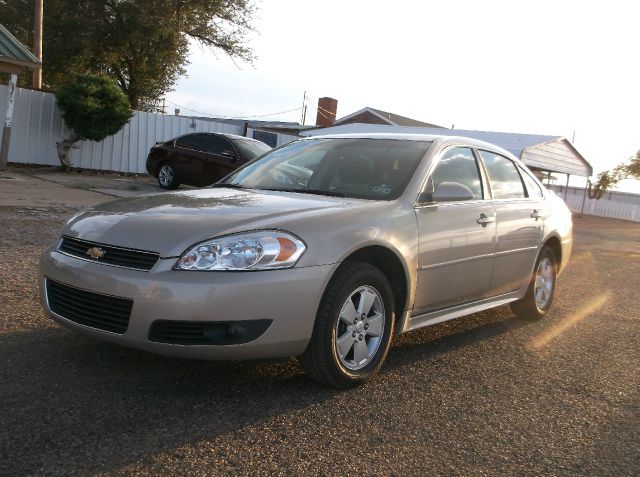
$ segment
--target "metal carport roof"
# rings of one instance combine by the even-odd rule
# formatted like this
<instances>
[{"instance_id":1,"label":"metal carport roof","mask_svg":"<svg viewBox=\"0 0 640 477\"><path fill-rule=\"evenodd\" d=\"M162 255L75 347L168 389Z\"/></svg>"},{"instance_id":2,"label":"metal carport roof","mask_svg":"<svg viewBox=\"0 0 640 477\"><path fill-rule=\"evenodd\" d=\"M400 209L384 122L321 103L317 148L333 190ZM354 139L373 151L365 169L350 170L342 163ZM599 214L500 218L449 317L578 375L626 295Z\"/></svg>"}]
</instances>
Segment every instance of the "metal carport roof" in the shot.
<instances>
[{"instance_id":1,"label":"metal carport roof","mask_svg":"<svg viewBox=\"0 0 640 477\"><path fill-rule=\"evenodd\" d=\"M27 66L32 67L35 65L40 64L40 60L20 42L0 23L0 62L4 62L22 66Z\"/></svg>"}]
</instances>

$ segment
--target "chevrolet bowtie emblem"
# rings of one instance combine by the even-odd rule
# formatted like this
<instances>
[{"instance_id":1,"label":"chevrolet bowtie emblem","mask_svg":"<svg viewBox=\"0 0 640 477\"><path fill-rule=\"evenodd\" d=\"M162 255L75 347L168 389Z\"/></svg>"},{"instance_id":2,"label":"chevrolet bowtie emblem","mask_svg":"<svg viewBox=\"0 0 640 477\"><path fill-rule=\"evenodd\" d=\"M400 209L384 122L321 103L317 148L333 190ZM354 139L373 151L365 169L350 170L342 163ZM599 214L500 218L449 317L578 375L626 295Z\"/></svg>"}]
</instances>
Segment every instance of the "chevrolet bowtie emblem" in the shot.
<instances>
[{"instance_id":1,"label":"chevrolet bowtie emblem","mask_svg":"<svg viewBox=\"0 0 640 477\"><path fill-rule=\"evenodd\" d=\"M87 250L86 253L88 256L94 259L99 259L103 257L106 253L107 252L98 247L92 247Z\"/></svg>"}]
</instances>

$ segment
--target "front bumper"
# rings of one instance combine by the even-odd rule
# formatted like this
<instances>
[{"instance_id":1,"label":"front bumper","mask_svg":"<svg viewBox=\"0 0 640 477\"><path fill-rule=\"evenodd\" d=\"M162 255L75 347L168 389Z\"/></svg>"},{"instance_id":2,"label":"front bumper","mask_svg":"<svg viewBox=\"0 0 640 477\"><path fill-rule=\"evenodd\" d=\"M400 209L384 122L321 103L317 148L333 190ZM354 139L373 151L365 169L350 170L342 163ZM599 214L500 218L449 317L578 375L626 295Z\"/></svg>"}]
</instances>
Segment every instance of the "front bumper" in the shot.
<instances>
[{"instance_id":1,"label":"front bumper","mask_svg":"<svg viewBox=\"0 0 640 477\"><path fill-rule=\"evenodd\" d=\"M40 289L43 308L54 319L64 325L90 336L113 343L169 356L199 359L263 359L295 356L304 352L312 333L316 312L324 289L336 265L329 265L281 270L246 272L201 272L173 270L176 259L160 259L151 271L145 272L99 264L64 255L51 248L42 254L40 266ZM45 283L47 278L69 286L89 291L133 300L128 328L124 334L117 334L78 324L53 312L48 304ZM267 330L255 340L241 344L219 345L183 345L152 342L148 339L151 325L157 320L226 322L249 320L273 320Z\"/></svg>"}]
</instances>

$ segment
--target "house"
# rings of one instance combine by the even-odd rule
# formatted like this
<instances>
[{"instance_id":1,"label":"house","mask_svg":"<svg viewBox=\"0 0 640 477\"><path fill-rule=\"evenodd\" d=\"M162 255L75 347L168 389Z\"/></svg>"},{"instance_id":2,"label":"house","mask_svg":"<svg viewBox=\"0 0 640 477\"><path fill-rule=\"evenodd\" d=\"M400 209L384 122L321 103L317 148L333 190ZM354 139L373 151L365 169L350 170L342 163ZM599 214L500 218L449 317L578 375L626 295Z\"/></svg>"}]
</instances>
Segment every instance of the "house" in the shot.
<instances>
[{"instance_id":1,"label":"house","mask_svg":"<svg viewBox=\"0 0 640 477\"><path fill-rule=\"evenodd\" d=\"M362 124L376 124L392 126L413 127L442 128L442 126L424 122L396 114L369 107L364 108L339 119L334 122L334 126L357 123Z\"/></svg>"}]
</instances>

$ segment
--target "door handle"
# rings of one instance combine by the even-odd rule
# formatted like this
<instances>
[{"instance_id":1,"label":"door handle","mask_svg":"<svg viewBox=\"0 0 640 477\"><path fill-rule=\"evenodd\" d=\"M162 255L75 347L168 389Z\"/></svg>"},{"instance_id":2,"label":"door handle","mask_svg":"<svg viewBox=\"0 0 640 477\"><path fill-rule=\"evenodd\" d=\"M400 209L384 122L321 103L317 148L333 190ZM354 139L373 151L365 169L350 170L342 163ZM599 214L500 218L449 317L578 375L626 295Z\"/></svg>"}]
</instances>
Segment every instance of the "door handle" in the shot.
<instances>
[{"instance_id":1,"label":"door handle","mask_svg":"<svg viewBox=\"0 0 640 477\"><path fill-rule=\"evenodd\" d=\"M495 216L487 216L483 212L477 220L477 223L483 226L484 228L489 223L495 222Z\"/></svg>"},{"instance_id":2,"label":"door handle","mask_svg":"<svg viewBox=\"0 0 640 477\"><path fill-rule=\"evenodd\" d=\"M542 217L542 215L538 210L534 209L531 214L531 218L535 218L537 222L537 219Z\"/></svg>"}]
</instances>

